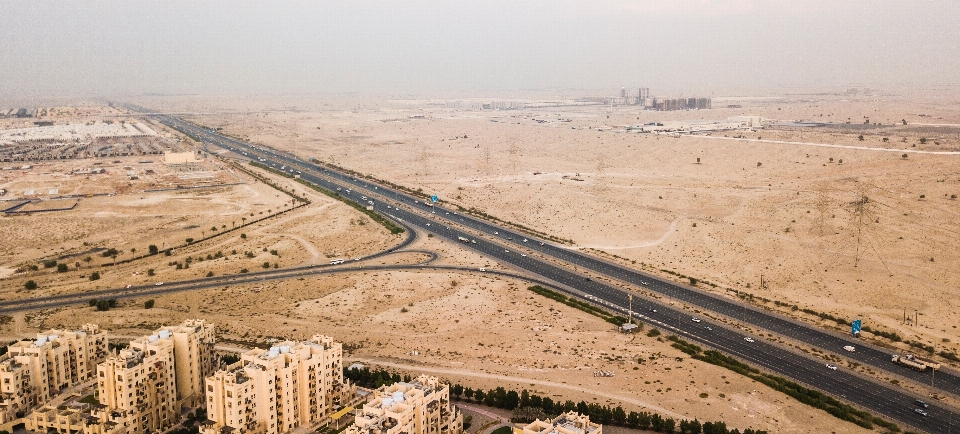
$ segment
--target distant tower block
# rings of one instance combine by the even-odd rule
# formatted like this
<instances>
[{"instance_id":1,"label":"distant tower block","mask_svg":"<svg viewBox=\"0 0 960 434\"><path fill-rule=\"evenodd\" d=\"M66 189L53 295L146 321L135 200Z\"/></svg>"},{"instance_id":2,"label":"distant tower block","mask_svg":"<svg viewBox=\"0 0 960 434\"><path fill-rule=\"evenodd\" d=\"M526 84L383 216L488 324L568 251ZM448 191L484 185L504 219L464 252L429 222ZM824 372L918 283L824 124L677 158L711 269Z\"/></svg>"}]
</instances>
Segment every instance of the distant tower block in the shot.
<instances>
[{"instance_id":1,"label":"distant tower block","mask_svg":"<svg viewBox=\"0 0 960 434\"><path fill-rule=\"evenodd\" d=\"M622 87L620 93L620 97L625 98L626 96L626 89Z\"/></svg>"},{"instance_id":2,"label":"distant tower block","mask_svg":"<svg viewBox=\"0 0 960 434\"><path fill-rule=\"evenodd\" d=\"M637 104L644 104L644 102L648 97L649 99L649 88L639 88L638 91Z\"/></svg>"}]
</instances>

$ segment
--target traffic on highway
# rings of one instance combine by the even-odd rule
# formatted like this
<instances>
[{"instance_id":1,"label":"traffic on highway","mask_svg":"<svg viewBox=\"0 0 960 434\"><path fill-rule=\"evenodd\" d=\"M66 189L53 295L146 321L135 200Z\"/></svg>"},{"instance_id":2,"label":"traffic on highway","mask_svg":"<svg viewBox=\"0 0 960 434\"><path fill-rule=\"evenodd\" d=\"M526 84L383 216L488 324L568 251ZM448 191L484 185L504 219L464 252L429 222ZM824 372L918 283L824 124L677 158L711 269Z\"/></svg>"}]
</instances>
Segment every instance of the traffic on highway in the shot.
<instances>
[{"instance_id":1,"label":"traffic on highway","mask_svg":"<svg viewBox=\"0 0 960 434\"><path fill-rule=\"evenodd\" d=\"M816 328L784 316L754 308L745 304L657 278L532 236L484 221L367 180L326 167L304 162L295 156L268 148L259 147L209 131L166 115L152 115L159 121L203 141L248 157L344 196L404 225L462 245L500 263L518 268L541 277L566 293L616 312L671 331L684 339L710 347L764 369L821 390L872 411L928 432L945 432L949 430L949 409L935 405L925 407L921 416L912 403L918 398L904 389L891 387L858 373L832 365L777 343L779 335L832 353L855 344L858 350L841 354L847 359L893 375L926 384L931 377L890 362L890 352L849 337ZM955 396L960 387L960 377L952 372L938 372L933 388ZM711 312L731 320L726 322L702 319L655 298L666 296L699 312ZM628 312L628 292L624 289L630 285L646 290L650 296L633 298L633 312ZM745 333L743 326L758 328L761 333ZM461 237L476 241L464 243Z\"/></svg>"}]
</instances>

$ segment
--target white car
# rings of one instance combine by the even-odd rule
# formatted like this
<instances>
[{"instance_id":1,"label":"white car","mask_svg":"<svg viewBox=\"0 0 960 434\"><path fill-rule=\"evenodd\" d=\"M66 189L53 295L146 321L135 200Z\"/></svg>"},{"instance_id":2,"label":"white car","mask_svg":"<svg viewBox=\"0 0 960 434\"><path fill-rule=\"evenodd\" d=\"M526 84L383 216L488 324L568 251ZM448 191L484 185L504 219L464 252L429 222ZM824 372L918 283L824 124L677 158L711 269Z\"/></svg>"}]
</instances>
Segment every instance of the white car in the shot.
<instances>
[{"instance_id":1,"label":"white car","mask_svg":"<svg viewBox=\"0 0 960 434\"><path fill-rule=\"evenodd\" d=\"M837 366L832 364L826 364L826 367L829 369L833 370L837 370Z\"/></svg>"},{"instance_id":2,"label":"white car","mask_svg":"<svg viewBox=\"0 0 960 434\"><path fill-rule=\"evenodd\" d=\"M479 271L484 272L487 270L484 268L480 268Z\"/></svg>"},{"instance_id":3,"label":"white car","mask_svg":"<svg viewBox=\"0 0 960 434\"><path fill-rule=\"evenodd\" d=\"M493 233L496 235L498 235L498 232L496 231Z\"/></svg>"},{"instance_id":4,"label":"white car","mask_svg":"<svg viewBox=\"0 0 960 434\"><path fill-rule=\"evenodd\" d=\"M509 253L509 250L503 250L507 253Z\"/></svg>"},{"instance_id":5,"label":"white car","mask_svg":"<svg viewBox=\"0 0 960 434\"><path fill-rule=\"evenodd\" d=\"M744 340L751 343L755 342L755 340L753 338L749 337L745 337Z\"/></svg>"},{"instance_id":6,"label":"white car","mask_svg":"<svg viewBox=\"0 0 960 434\"><path fill-rule=\"evenodd\" d=\"M696 317L692 318L693 323L694 322L698 322L697 323L701 322L701 319L700 319Z\"/></svg>"},{"instance_id":7,"label":"white car","mask_svg":"<svg viewBox=\"0 0 960 434\"><path fill-rule=\"evenodd\" d=\"M527 255L522 253L521 255L522 257L526 257Z\"/></svg>"},{"instance_id":8,"label":"white car","mask_svg":"<svg viewBox=\"0 0 960 434\"><path fill-rule=\"evenodd\" d=\"M430 223L425 224L428 226L430 226Z\"/></svg>"},{"instance_id":9,"label":"white car","mask_svg":"<svg viewBox=\"0 0 960 434\"><path fill-rule=\"evenodd\" d=\"M524 238L523 241L523 242L527 243L525 242L528 242L528 240Z\"/></svg>"},{"instance_id":10,"label":"white car","mask_svg":"<svg viewBox=\"0 0 960 434\"><path fill-rule=\"evenodd\" d=\"M164 284L164 282L158 282L154 285L159 286L160 286Z\"/></svg>"}]
</instances>

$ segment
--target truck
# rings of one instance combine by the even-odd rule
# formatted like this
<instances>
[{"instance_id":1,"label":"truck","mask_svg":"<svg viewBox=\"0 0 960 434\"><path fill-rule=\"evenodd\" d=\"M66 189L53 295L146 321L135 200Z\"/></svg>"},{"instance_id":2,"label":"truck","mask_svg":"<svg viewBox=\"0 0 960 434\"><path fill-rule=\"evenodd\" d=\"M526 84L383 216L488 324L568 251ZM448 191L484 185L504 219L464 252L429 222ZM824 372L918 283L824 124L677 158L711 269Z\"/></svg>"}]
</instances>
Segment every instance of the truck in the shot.
<instances>
[{"instance_id":1,"label":"truck","mask_svg":"<svg viewBox=\"0 0 960 434\"><path fill-rule=\"evenodd\" d=\"M928 369L935 371L941 367L940 363L926 359L921 358L911 354L907 354L902 356L895 354L892 357L892 362L900 364L922 372L926 371Z\"/></svg>"}]
</instances>

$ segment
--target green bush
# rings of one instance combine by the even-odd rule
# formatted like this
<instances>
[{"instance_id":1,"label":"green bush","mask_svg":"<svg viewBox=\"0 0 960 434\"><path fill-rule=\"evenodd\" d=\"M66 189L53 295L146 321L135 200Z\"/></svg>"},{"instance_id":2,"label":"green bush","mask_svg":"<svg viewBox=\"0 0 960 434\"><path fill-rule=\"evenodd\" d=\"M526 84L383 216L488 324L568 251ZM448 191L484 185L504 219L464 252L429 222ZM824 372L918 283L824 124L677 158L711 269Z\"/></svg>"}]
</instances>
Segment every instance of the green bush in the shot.
<instances>
[{"instance_id":1,"label":"green bush","mask_svg":"<svg viewBox=\"0 0 960 434\"><path fill-rule=\"evenodd\" d=\"M90 275L89 280L92 281L98 280L100 279L100 275L99 272L94 272Z\"/></svg>"},{"instance_id":2,"label":"green bush","mask_svg":"<svg viewBox=\"0 0 960 434\"><path fill-rule=\"evenodd\" d=\"M151 299L144 302L144 308L147 309L151 309L153 308L155 304L155 300Z\"/></svg>"},{"instance_id":3,"label":"green bush","mask_svg":"<svg viewBox=\"0 0 960 434\"><path fill-rule=\"evenodd\" d=\"M34 280L29 280L24 283L24 288L27 290L33 290L37 289L38 285L37 284Z\"/></svg>"}]
</instances>

